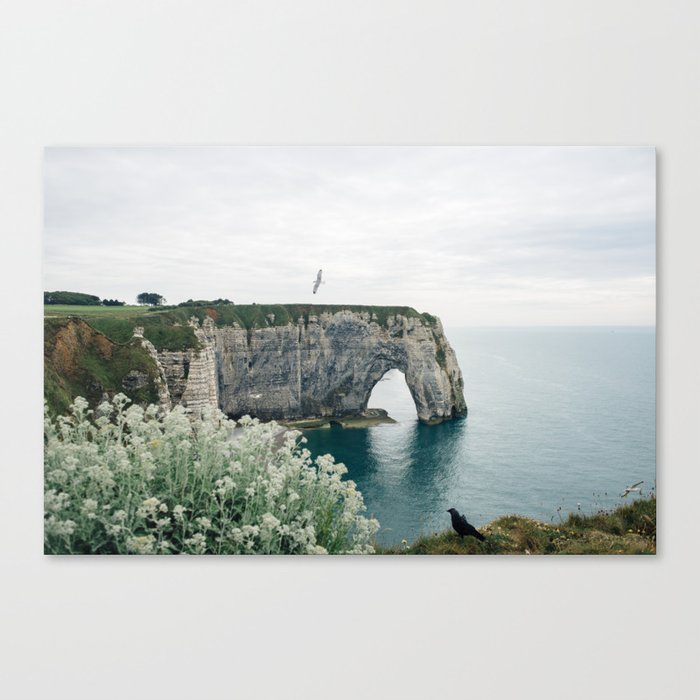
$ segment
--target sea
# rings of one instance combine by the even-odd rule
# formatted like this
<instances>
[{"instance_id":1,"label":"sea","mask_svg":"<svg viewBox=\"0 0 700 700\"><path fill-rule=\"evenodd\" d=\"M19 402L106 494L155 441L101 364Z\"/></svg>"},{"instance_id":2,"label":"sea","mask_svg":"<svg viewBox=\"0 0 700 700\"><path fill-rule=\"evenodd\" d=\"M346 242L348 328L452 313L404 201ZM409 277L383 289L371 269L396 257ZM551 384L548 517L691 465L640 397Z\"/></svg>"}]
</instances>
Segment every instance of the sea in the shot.
<instances>
[{"instance_id":1,"label":"sea","mask_svg":"<svg viewBox=\"0 0 700 700\"><path fill-rule=\"evenodd\" d=\"M624 487L641 481L641 496L646 496L656 488L655 429L655 327L540 327L446 329L447 338L455 351L464 379L468 417L429 427L418 422L415 407L401 371L391 369L374 388L368 406L384 408L397 423L349 430L338 426L304 432L313 456L329 453L349 468L347 478L354 480L363 495L368 514L381 522L377 542L387 546L450 527L449 508L455 507L477 527L505 514L517 514L556 523L572 512L591 514L640 497L636 492L622 498Z\"/></svg>"}]
</instances>

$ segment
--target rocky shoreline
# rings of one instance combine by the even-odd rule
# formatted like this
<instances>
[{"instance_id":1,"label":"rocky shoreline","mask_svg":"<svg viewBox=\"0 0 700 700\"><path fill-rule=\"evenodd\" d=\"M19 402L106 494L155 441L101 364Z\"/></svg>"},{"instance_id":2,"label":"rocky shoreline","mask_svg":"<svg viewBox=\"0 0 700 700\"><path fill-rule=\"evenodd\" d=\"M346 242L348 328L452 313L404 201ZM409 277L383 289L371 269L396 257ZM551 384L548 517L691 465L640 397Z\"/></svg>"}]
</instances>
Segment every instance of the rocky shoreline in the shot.
<instances>
[{"instance_id":1,"label":"rocky shoreline","mask_svg":"<svg viewBox=\"0 0 700 700\"><path fill-rule=\"evenodd\" d=\"M390 417L385 409L377 408L370 408L359 414L351 414L340 417L327 417L279 421L277 422L289 429L301 430L320 429L328 429L333 425L351 429L366 428L384 424L395 424L397 421Z\"/></svg>"}]
</instances>

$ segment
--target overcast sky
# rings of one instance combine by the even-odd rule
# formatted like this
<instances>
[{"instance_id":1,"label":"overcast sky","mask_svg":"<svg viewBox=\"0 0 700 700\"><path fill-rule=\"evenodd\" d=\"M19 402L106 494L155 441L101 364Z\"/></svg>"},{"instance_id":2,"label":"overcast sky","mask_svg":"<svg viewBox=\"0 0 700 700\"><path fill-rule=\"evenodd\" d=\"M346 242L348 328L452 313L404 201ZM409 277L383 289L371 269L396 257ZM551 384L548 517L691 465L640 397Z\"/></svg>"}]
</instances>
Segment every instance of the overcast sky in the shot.
<instances>
[{"instance_id":1,"label":"overcast sky","mask_svg":"<svg viewBox=\"0 0 700 700\"><path fill-rule=\"evenodd\" d=\"M151 291L164 295L169 302L226 297L238 303L293 303L300 302L407 305L439 315L447 326L496 325L651 325L655 323L655 153L651 148L284 147L210 147L206 148L49 148L45 154L44 289L86 292L133 303L138 292ZM320 267L328 281L314 297L311 286Z\"/></svg>"}]
</instances>

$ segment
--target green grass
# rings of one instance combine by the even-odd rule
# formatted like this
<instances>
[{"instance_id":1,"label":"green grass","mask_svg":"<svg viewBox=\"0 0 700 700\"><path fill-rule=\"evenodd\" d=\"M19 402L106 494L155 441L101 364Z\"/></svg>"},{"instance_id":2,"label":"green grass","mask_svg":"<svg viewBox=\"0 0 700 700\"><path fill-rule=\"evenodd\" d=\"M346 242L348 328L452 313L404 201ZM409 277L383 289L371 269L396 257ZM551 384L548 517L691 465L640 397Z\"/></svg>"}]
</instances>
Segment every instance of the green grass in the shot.
<instances>
[{"instance_id":1,"label":"green grass","mask_svg":"<svg viewBox=\"0 0 700 700\"><path fill-rule=\"evenodd\" d=\"M122 316L132 316L136 314L144 314L146 309L142 306L110 306L112 307L98 305L94 306L78 305L44 305L44 317L53 317L76 316L87 318L91 318L103 316L107 317Z\"/></svg>"},{"instance_id":2,"label":"green grass","mask_svg":"<svg viewBox=\"0 0 700 700\"><path fill-rule=\"evenodd\" d=\"M187 324L192 315L202 322L209 316L217 326L230 326L236 323L246 329L263 328L297 323L300 318L308 325L310 316L347 310L359 313L371 313L378 324L387 328L389 319L397 315L419 319L432 326L436 325L437 319L429 314L421 314L411 307L399 306L328 305L306 304L258 304L245 305L223 304L207 307L198 306L186 307L149 307L133 306L117 307L45 305L45 318L64 318L72 316L84 319L115 342L126 343L132 336L134 326L143 326L145 337L153 343L158 350L180 350L199 347L193 331Z\"/></svg>"},{"instance_id":3,"label":"green grass","mask_svg":"<svg viewBox=\"0 0 700 700\"><path fill-rule=\"evenodd\" d=\"M44 395L51 412L55 414L64 413L77 396L84 396L94 407L105 394L112 396L119 392L128 393L132 400L140 404L157 403L158 395L155 379L158 375L157 367L147 351L137 342L130 342L122 345L114 343L87 324L80 321L73 323L66 319L46 319L44 329ZM147 374L148 383L141 388L126 392L122 382L132 370Z\"/></svg>"},{"instance_id":4,"label":"green grass","mask_svg":"<svg viewBox=\"0 0 700 700\"><path fill-rule=\"evenodd\" d=\"M248 329L263 328L271 326L282 326L292 323L297 323L300 318L308 325L310 316L319 316L324 313L335 313L346 310L358 313L371 313L378 324L386 327L390 317L401 315L411 318L418 318L431 325L435 325L437 319L429 314L421 314L411 307L401 306L332 305L316 304L257 304L245 305L225 304L212 307L178 307L167 310L188 317L194 315L202 321L207 316L212 317L216 325L223 326L237 323L242 327Z\"/></svg>"},{"instance_id":5,"label":"green grass","mask_svg":"<svg viewBox=\"0 0 700 700\"><path fill-rule=\"evenodd\" d=\"M75 317L82 319L116 343L125 344L132 339L134 326L142 326L144 330L144 337L151 341L158 350L170 350L177 351L200 347L192 328L186 324L192 313L187 313L185 309L177 311L155 307L155 311L150 311L150 307L135 306L115 307L102 307L45 305L45 319Z\"/></svg>"},{"instance_id":6,"label":"green grass","mask_svg":"<svg viewBox=\"0 0 700 700\"><path fill-rule=\"evenodd\" d=\"M376 549L378 554L605 554L656 554L656 498L652 496L619 507L613 510L588 516L573 513L562 523L545 523L515 515L501 517L480 529L486 540L482 543L472 537L460 538L452 529L419 538L411 544Z\"/></svg>"},{"instance_id":7,"label":"green grass","mask_svg":"<svg viewBox=\"0 0 700 700\"><path fill-rule=\"evenodd\" d=\"M124 318L118 317L113 318L103 317L86 319L92 326L118 343L127 343L133 336L133 330L136 325L144 328L144 337L153 343L158 350L180 351L190 349L197 349L199 344L191 326L187 325L187 318L181 319L166 312L148 315L143 315Z\"/></svg>"}]
</instances>

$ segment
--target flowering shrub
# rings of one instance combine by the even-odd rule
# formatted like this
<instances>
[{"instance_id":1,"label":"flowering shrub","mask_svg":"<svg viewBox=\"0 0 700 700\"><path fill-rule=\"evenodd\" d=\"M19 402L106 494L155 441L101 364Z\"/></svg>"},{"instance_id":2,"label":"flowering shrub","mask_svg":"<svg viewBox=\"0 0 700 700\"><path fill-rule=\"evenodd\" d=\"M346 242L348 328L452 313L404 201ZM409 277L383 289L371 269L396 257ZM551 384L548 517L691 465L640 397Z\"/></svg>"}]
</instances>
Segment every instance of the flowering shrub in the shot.
<instances>
[{"instance_id":1,"label":"flowering shrub","mask_svg":"<svg viewBox=\"0 0 700 700\"><path fill-rule=\"evenodd\" d=\"M120 393L110 402L104 402L93 412L83 398L76 398L67 416L45 419L45 552L60 554L78 553L151 554L185 553L198 554L264 553L269 554L372 553L372 541L380 523L361 514L366 510L361 495L352 481L341 479L348 470L327 454L312 461L299 432L289 431L277 439L279 428L275 423L263 424L246 416L236 423L215 410L205 414L200 419L190 420L180 406L161 418L156 407L127 406L129 399Z\"/></svg>"}]
</instances>

